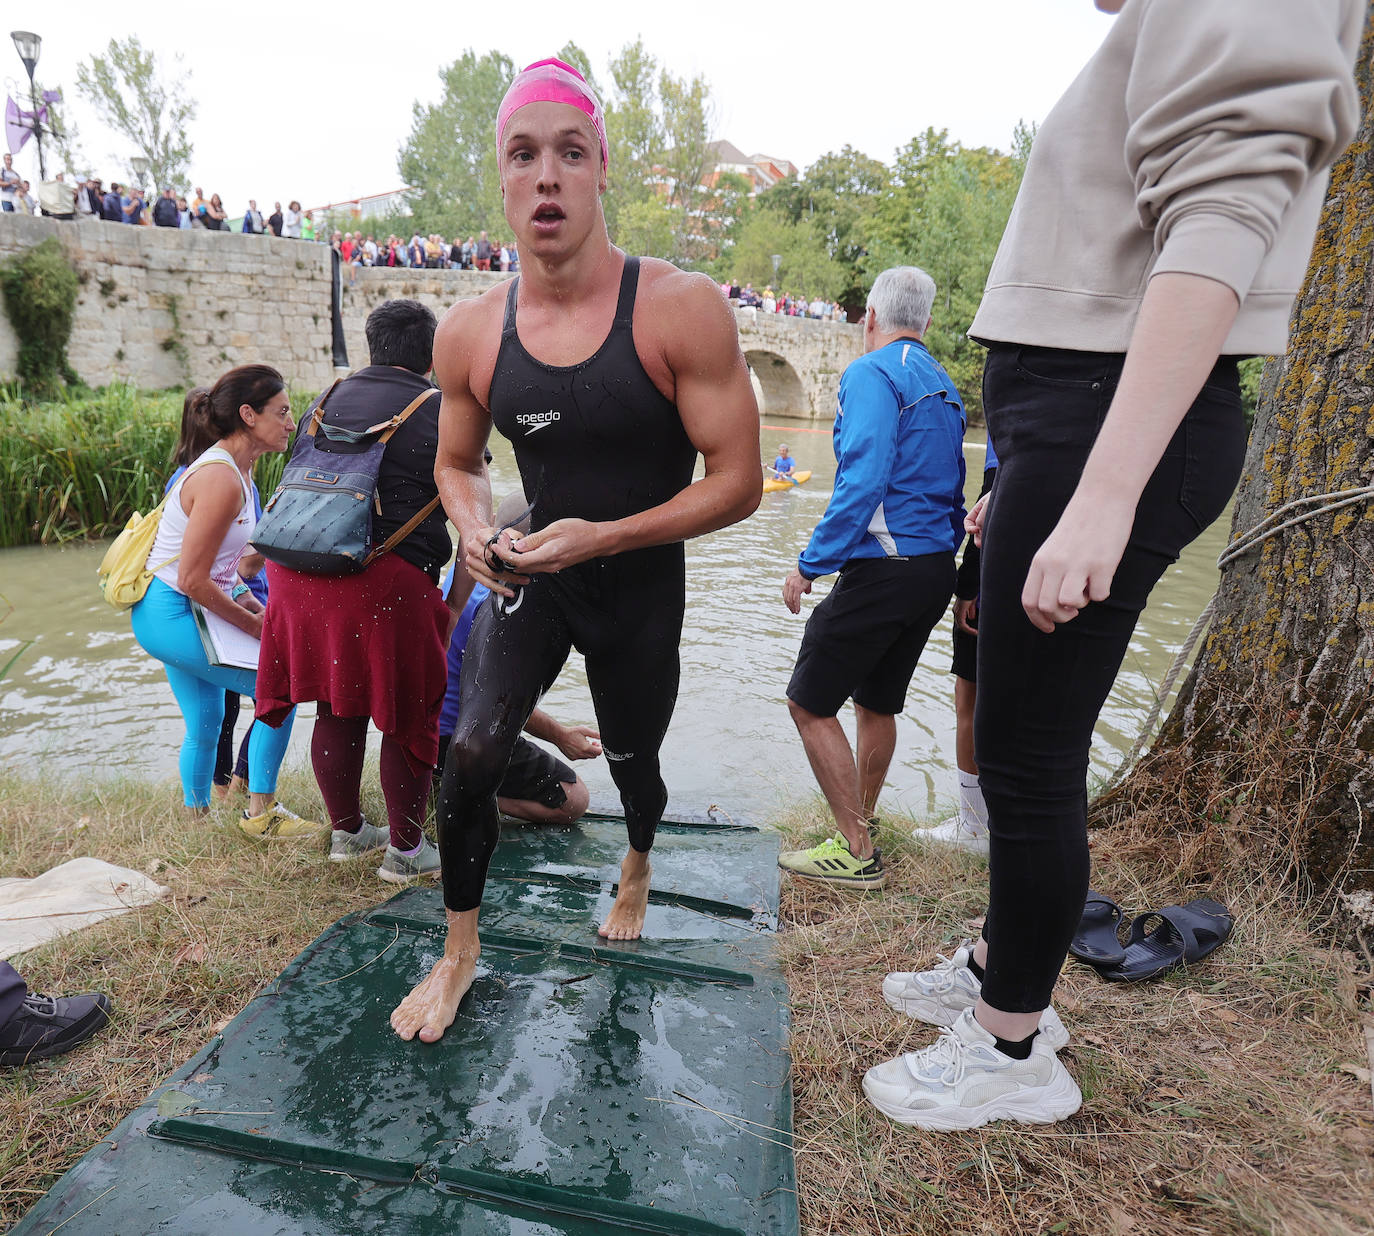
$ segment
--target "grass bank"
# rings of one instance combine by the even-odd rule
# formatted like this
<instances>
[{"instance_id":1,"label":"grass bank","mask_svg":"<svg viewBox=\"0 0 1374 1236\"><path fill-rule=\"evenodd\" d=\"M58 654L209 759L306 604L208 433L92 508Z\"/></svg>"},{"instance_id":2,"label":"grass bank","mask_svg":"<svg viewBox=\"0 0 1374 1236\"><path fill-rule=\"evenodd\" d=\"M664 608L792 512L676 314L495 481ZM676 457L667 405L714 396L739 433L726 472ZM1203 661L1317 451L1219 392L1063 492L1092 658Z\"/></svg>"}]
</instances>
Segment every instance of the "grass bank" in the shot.
<instances>
[{"instance_id":1,"label":"grass bank","mask_svg":"<svg viewBox=\"0 0 1374 1236\"><path fill-rule=\"evenodd\" d=\"M21 398L13 387L0 386L0 492L6 496L0 507L0 547L111 535L123 527L133 510L147 511L161 499L180 425L183 391L148 392L117 384L96 390L70 391L52 401L34 402ZM280 475L285 456L273 455L260 460L255 476L261 492L270 492ZM314 398L313 393L291 392L293 410L304 410Z\"/></svg>"},{"instance_id":2,"label":"grass bank","mask_svg":"<svg viewBox=\"0 0 1374 1236\"><path fill-rule=\"evenodd\" d=\"M863 1102L858 1081L869 1064L930 1042L933 1032L889 1011L877 991L884 973L929 961L971 932L984 900L986 870L974 859L917 854L906 841L907 821L892 821L884 839L894 878L882 893L855 895L798 884L785 885L783 951L791 986L798 1173L804 1231L857 1236L969 1233L1352 1233L1369 1231L1374 1207L1374 1114L1357 1019L1369 1005L1370 963L1324 947L1304 927L1304 906L1235 872L1213 890L1238 913L1234 940L1194 973L1139 987L1109 987L1081 966L1067 969L1055 998L1073 1037L1064 1057L1086 1094L1083 1113L1057 1126L1031 1129L1003 1126L938 1138L891 1126ZM73 790L0 773L0 871L28 877L82 853L155 873L172 897L34 951L22 961L36 991L106 990L116 1000L117 1018L94 1043L64 1058L0 1074L0 1229L16 1221L56 1178L185 1060L328 924L387 895L367 864L328 864L319 852L255 846L221 827L224 816L186 823L175 786L120 782ZM1165 904L1189 895L1160 870L1120 858L1112 833L1095 841L1095 881L1131 908ZM302 812L320 809L309 775L296 772L284 782L283 797ZM798 812L780 822L794 839L819 835L822 817Z\"/></svg>"}]
</instances>

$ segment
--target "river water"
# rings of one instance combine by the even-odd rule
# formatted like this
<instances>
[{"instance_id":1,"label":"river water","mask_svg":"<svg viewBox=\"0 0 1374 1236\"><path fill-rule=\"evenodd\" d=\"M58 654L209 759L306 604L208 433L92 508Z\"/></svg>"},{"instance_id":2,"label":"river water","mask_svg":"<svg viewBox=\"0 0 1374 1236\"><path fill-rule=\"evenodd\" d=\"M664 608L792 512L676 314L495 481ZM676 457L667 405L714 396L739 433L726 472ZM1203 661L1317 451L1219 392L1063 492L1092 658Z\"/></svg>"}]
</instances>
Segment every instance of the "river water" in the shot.
<instances>
[{"instance_id":1,"label":"river water","mask_svg":"<svg viewBox=\"0 0 1374 1236\"><path fill-rule=\"evenodd\" d=\"M765 495L757 514L743 523L688 544L688 604L682 646L682 687L662 758L674 808L700 811L713 802L731 812L762 816L814 793L814 783L783 696L809 609L828 589L821 580L798 618L781 603L780 584L825 508L835 473L828 428L781 423L764 429L764 454L785 440L812 479L797 490ZM0 667L29 640L0 685L0 765L69 782L120 774L174 779L183 723L160 667L133 642L128 616L109 609L99 595L94 574L105 544L0 549ZM1225 543L1229 514L1195 542L1155 590L1099 724L1092 756L1094 773L1107 774L1130 748L1172 658L1217 585L1216 558ZM932 635L909 692L882 806L923 816L947 806L955 794L950 618L948 614ZM581 660L576 653L543 706L568 723L594 720ZM519 482L509 445L494 435L493 489L498 498ZM305 705L296 723L287 764L307 764L313 705ZM614 790L602 760L579 765L597 803L614 802ZM976 496L983 468L982 442L972 433L966 447L969 500ZM852 714L841 715L852 736Z\"/></svg>"}]
</instances>

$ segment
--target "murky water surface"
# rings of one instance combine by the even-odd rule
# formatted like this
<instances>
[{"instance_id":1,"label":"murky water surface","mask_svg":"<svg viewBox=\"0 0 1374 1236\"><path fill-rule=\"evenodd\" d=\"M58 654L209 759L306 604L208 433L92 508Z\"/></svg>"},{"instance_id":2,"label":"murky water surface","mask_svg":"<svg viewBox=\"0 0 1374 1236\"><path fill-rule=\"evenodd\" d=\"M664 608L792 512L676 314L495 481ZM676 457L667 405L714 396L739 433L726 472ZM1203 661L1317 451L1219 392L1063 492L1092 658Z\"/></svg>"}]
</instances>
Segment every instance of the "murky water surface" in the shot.
<instances>
[{"instance_id":1,"label":"murky water surface","mask_svg":"<svg viewBox=\"0 0 1374 1236\"><path fill-rule=\"evenodd\" d=\"M821 581L799 618L786 612L780 584L825 508L835 473L828 432L799 424L764 430L765 455L784 439L813 478L797 490L767 495L751 520L688 544L688 598L682 648L682 688L663 754L665 776L675 805L696 810L716 802L728 810L763 814L814 792L814 783L783 697L809 608L825 593L829 581ZM173 779L184 727L161 668L134 643L127 616L107 608L97 590L94 574L105 545L0 550L0 667L29 640L0 686L0 764L69 781L123 773ZM1217 585L1215 560L1225 542L1229 512L1189 549L1155 591L1098 727L1093 753L1094 772L1107 773L1131 745L1172 658ZM925 815L955 795L950 619L948 614L931 637L909 691L883 805ZM581 658L575 653L543 706L565 722L594 721ZM509 445L494 435L493 490L499 497L519 483ZM307 763L313 705L300 710L287 763ZM596 800L613 799L614 790L602 760L579 766ZM983 450L972 437L966 448L970 501L982 478ZM841 713L852 734L852 715Z\"/></svg>"}]
</instances>

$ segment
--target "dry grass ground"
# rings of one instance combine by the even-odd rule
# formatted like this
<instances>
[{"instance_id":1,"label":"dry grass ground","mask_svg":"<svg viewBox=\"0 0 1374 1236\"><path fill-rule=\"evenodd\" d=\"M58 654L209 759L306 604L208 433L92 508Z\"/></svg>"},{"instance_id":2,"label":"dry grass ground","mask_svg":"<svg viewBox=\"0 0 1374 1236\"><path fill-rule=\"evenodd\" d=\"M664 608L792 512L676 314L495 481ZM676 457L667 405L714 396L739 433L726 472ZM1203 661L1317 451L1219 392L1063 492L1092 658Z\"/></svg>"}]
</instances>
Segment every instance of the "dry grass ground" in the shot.
<instances>
[{"instance_id":1,"label":"dry grass ground","mask_svg":"<svg viewBox=\"0 0 1374 1236\"><path fill-rule=\"evenodd\" d=\"M888 1009L879 991L886 972L924 967L976 932L986 893L986 865L973 858L915 849L909 840L910 821L893 820L883 828L892 877L882 893L853 894L794 881L784 889L785 954L793 1003L793 1068L801 1210L807 1232L905 1236L916 1233L1051 1233L1087 1234L1282 1233L1286 1236L1336 1236L1374 1231L1374 1109L1360 1020L1370 1009L1371 960L1325 947L1309 928L1306 907L1234 870L1208 888L1181 888L1164 867L1146 867L1109 831L1094 837L1094 886L1115 896L1128 913L1212 894L1232 908L1238 922L1230 943L1192 971L1142 985L1111 986L1074 961L1067 964L1054 998L1073 1039L1061 1055L1085 1094L1083 1110L1068 1121L1045 1127L995 1125L965 1134L931 1135L893 1125L865 1103L858 1084L869 1065L932 1042L937 1032ZM821 836L820 816L790 829L797 839Z\"/></svg>"},{"instance_id":2,"label":"dry grass ground","mask_svg":"<svg viewBox=\"0 0 1374 1236\"><path fill-rule=\"evenodd\" d=\"M793 996L797 1155L804 1229L810 1234L1011 1233L1354 1233L1374 1230L1374 1115L1369 1085L1344 1068L1366 1064L1358 1017L1369 1005L1370 962L1324 949L1305 928L1304 907L1249 883L1239 869L1212 890L1237 911L1234 940L1193 973L1138 987L1111 988L1081 966L1068 968L1055 998L1074 1038L1064 1057L1086 1093L1084 1111L1061 1125L1040 1129L1001 1127L937 1138L892 1126L865 1105L857 1083L868 1065L930 1041L932 1032L889 1011L877 991L886 971L923 964L956 945L982 907L986 870L973 859L917 854L906 842L904 821L885 829L894 879L882 893L853 895L795 884L784 889L784 946ZM12 1224L55 1179L188 1057L330 922L387 894L366 864L326 864L317 849L252 846L224 829L227 812L198 823L181 819L174 787L119 783L72 791L0 774L0 872L28 877L81 853L155 873L174 890L171 898L32 952L22 966L36 991L108 990L119 1014L93 1047L30 1068L0 1071L0 1229ZM1129 908L1164 904L1190 895L1150 867L1114 857L1108 834L1097 841L1095 881ZM307 775L286 781L282 796L300 811L319 809ZM796 837L817 835L821 819L802 815L786 821Z\"/></svg>"}]
</instances>

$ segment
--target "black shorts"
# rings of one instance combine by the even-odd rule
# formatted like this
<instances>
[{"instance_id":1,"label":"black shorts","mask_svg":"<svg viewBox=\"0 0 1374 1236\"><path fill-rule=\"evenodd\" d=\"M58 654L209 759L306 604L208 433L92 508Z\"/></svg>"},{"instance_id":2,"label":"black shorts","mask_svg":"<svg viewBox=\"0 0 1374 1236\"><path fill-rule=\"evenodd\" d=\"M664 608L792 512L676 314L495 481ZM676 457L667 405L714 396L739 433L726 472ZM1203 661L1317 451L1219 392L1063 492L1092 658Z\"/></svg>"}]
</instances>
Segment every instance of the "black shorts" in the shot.
<instances>
[{"instance_id":1,"label":"black shorts","mask_svg":"<svg viewBox=\"0 0 1374 1236\"><path fill-rule=\"evenodd\" d=\"M815 716L834 717L847 698L878 714L895 715L902 711L912 674L932 629L947 610L955 585L954 552L947 551L907 558L853 559L845 565L833 590L810 614L786 696Z\"/></svg>"},{"instance_id":2,"label":"black shorts","mask_svg":"<svg viewBox=\"0 0 1374 1236\"><path fill-rule=\"evenodd\" d=\"M956 622L953 629L951 674L968 682L976 683L977 651L977 638L962 630Z\"/></svg>"},{"instance_id":3,"label":"black shorts","mask_svg":"<svg viewBox=\"0 0 1374 1236\"><path fill-rule=\"evenodd\" d=\"M554 810L563 806L567 797L565 786L576 782L578 776L571 767L549 752L522 736L517 741L497 793L499 798L535 802ZM452 735L440 735L438 769L443 769Z\"/></svg>"}]
</instances>

